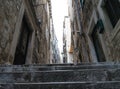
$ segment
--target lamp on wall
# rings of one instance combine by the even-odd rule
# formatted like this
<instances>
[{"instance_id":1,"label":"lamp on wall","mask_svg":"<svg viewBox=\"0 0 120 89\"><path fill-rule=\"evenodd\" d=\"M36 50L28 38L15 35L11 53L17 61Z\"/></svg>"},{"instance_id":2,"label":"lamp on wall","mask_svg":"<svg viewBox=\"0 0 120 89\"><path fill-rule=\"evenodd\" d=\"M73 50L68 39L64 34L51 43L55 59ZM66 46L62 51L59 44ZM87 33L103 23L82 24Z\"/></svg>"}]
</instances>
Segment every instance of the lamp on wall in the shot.
<instances>
[{"instance_id":1,"label":"lamp on wall","mask_svg":"<svg viewBox=\"0 0 120 89\"><path fill-rule=\"evenodd\" d=\"M40 19L38 19L38 23L41 24L42 24L42 20Z\"/></svg>"},{"instance_id":2,"label":"lamp on wall","mask_svg":"<svg viewBox=\"0 0 120 89\"><path fill-rule=\"evenodd\" d=\"M96 28L100 29L99 30L99 34L100 32L102 34L104 30L104 27L102 19L100 19L97 21Z\"/></svg>"}]
</instances>

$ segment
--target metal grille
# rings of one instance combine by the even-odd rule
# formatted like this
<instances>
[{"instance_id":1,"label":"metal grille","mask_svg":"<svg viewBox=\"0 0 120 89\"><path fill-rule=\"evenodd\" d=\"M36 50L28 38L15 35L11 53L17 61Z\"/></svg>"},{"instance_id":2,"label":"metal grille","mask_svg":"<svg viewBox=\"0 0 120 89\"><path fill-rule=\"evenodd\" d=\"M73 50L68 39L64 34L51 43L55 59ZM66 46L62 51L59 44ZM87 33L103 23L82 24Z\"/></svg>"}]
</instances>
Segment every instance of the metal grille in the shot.
<instances>
[{"instance_id":1,"label":"metal grille","mask_svg":"<svg viewBox=\"0 0 120 89\"><path fill-rule=\"evenodd\" d=\"M120 18L120 4L119 0L105 0L105 7L107 11L108 15L113 26L114 28Z\"/></svg>"}]
</instances>

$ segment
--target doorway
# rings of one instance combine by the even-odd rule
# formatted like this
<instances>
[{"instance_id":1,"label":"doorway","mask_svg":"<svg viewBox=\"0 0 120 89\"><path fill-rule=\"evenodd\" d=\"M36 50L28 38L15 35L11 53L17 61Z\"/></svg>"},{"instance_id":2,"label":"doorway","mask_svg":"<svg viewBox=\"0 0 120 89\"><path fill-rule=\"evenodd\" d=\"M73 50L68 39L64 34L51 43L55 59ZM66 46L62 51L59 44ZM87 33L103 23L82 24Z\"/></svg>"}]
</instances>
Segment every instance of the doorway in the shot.
<instances>
[{"instance_id":1,"label":"doorway","mask_svg":"<svg viewBox=\"0 0 120 89\"><path fill-rule=\"evenodd\" d=\"M15 53L15 55L13 64L16 65L21 65L25 64L26 58L28 47L30 32L30 30L26 21L26 19L24 15L22 22L21 29L20 28L20 33L17 45Z\"/></svg>"},{"instance_id":2,"label":"doorway","mask_svg":"<svg viewBox=\"0 0 120 89\"><path fill-rule=\"evenodd\" d=\"M95 49L97 57L98 62L105 62L106 61L105 57L102 46L99 36L100 33L99 32L98 28L94 28L92 34L92 38Z\"/></svg>"}]
</instances>

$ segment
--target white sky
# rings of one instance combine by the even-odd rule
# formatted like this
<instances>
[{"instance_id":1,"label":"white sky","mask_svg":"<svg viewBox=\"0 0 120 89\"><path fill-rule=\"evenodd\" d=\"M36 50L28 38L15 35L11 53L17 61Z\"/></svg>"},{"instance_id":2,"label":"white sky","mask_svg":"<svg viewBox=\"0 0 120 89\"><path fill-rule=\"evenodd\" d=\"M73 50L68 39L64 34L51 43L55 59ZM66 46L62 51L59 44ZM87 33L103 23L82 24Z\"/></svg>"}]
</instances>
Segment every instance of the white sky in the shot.
<instances>
[{"instance_id":1,"label":"white sky","mask_svg":"<svg viewBox=\"0 0 120 89\"><path fill-rule=\"evenodd\" d=\"M63 36L63 24L64 16L68 16L68 5L67 7L68 3L67 5L67 0L51 0L52 4L52 13L54 26L56 35L58 40L58 44L60 51L61 54L63 47L63 40L62 42Z\"/></svg>"}]
</instances>

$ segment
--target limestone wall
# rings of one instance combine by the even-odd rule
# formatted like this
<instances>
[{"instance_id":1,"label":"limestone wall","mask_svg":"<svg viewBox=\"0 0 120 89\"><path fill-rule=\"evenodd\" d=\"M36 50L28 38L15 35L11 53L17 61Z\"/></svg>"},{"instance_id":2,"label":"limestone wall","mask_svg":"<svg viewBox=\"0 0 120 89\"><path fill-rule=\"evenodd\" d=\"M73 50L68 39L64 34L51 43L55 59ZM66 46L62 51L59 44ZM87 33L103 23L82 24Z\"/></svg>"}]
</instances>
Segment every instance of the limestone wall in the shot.
<instances>
[{"instance_id":1,"label":"limestone wall","mask_svg":"<svg viewBox=\"0 0 120 89\"><path fill-rule=\"evenodd\" d=\"M20 9L22 1L20 0L0 0L0 63L3 63L8 60L8 58L11 46L11 43L13 39L13 35L15 31L15 27L17 20L17 19Z\"/></svg>"},{"instance_id":2,"label":"limestone wall","mask_svg":"<svg viewBox=\"0 0 120 89\"><path fill-rule=\"evenodd\" d=\"M37 0L39 3L36 4L41 6L39 6L36 8L35 4L35 0L32 1L34 1L33 5L30 3L29 2L33 0L0 0L0 64L4 64L9 62L9 64L13 64L16 48L18 42L21 25L23 21L22 21L24 16L28 26L28 28L31 32L30 33L28 44L28 48L27 51L28 51L26 55L26 61L28 64L35 63L49 63L49 55L50 51L49 46L50 46L49 39L48 39L48 43L47 41L46 34L48 34L48 38L49 38L49 25L48 19L50 19L51 18L47 18L48 11L47 13L46 6L47 2L44 1L46 0ZM35 10L35 14L34 12L33 10ZM43 4L43 5L39 5L41 4ZM35 15L36 12L36 17Z\"/></svg>"},{"instance_id":3,"label":"limestone wall","mask_svg":"<svg viewBox=\"0 0 120 89\"><path fill-rule=\"evenodd\" d=\"M50 61L49 55L50 51L49 47L50 45L49 36L50 32L49 34L50 29L49 25L50 23L48 22L50 18L48 17L49 11L48 12L49 8L48 10L46 9L50 7L47 7L48 2L46 1L48 0L35 0L35 4L34 2L35 8L34 6L37 17L38 21L39 19L40 30L37 31L35 37L35 41L34 46L35 44L33 52L33 63L41 63L39 64L49 63Z\"/></svg>"},{"instance_id":4,"label":"limestone wall","mask_svg":"<svg viewBox=\"0 0 120 89\"><path fill-rule=\"evenodd\" d=\"M118 62L120 61L120 38L119 40L120 36L120 19L114 28L109 24L107 23L111 23L106 18L105 14L106 15L105 9L102 6L102 4L99 3L103 0L86 0L84 6L82 14L83 16L82 23L84 32L85 30L86 35L89 35L90 38L90 34L88 34L89 32L87 31L91 30L92 32L91 27L89 30L90 24L94 23L95 22L91 21L93 17L97 22L97 19L102 19L104 27L104 31L101 35L100 33L99 36L101 40L102 47L106 58L106 61L111 62L111 61ZM88 41L88 38L87 41L88 46L89 50L88 48L89 53L90 53L90 50L89 45L90 45ZM93 12L94 10L96 14L96 18L95 16L95 14L92 18ZM89 54L90 57L91 58L92 58L91 55L91 54ZM98 5L100 4L100 6ZM93 59L91 59L89 59L91 60ZM96 22L95 23L96 25Z\"/></svg>"}]
</instances>

